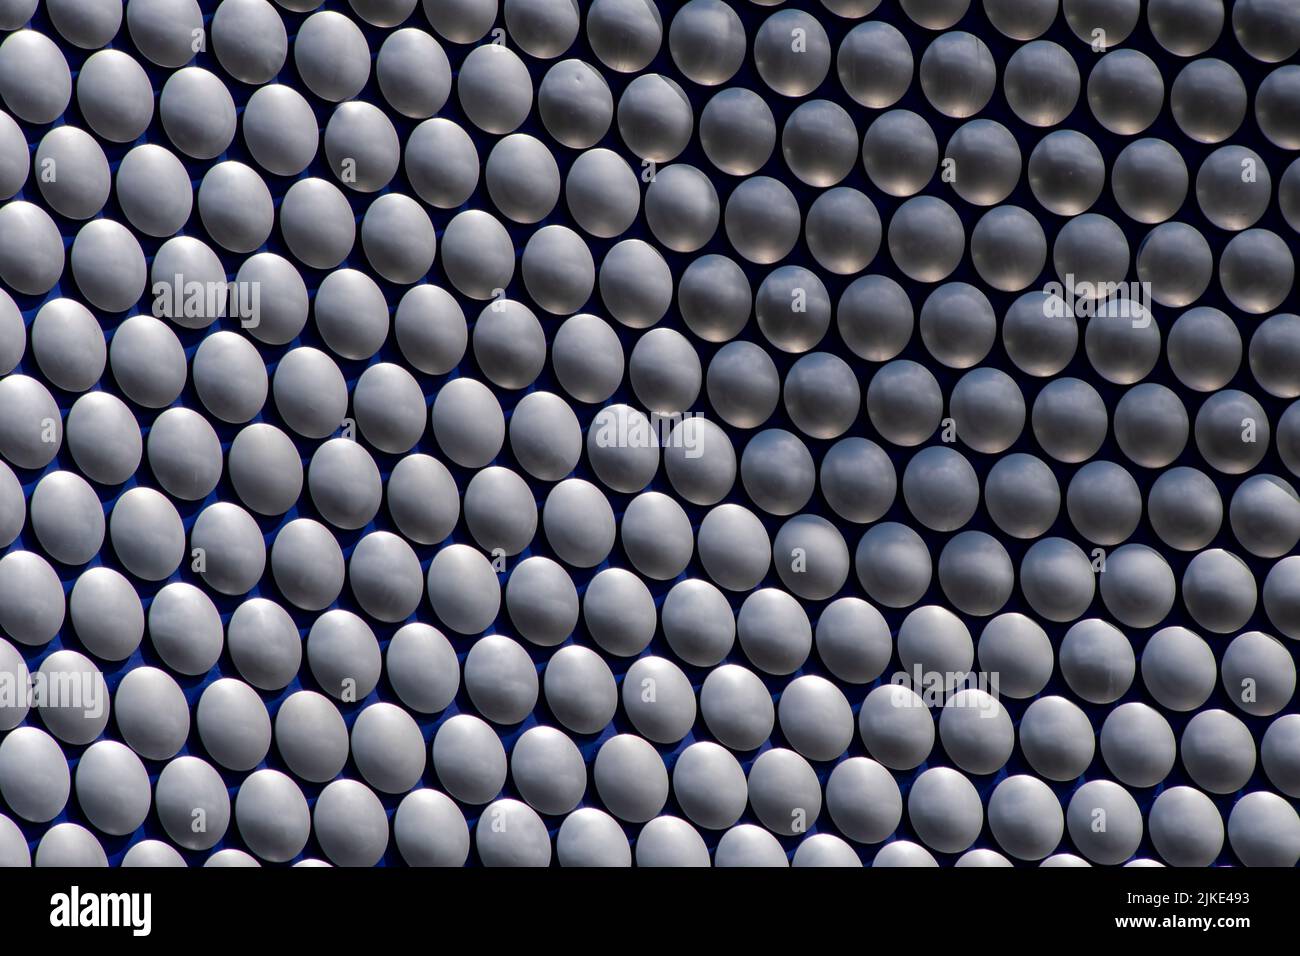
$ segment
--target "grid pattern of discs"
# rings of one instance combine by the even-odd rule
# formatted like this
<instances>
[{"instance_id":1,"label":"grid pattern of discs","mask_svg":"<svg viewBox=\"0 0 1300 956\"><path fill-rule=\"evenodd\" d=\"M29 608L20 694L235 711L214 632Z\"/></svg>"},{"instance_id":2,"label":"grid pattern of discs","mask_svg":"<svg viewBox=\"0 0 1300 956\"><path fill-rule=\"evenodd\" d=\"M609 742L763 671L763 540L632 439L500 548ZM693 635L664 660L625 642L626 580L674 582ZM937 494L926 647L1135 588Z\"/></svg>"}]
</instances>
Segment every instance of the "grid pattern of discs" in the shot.
<instances>
[{"instance_id":1,"label":"grid pattern of discs","mask_svg":"<svg viewBox=\"0 0 1300 956\"><path fill-rule=\"evenodd\" d=\"M0 865L1258 865L1300 861L1300 714L1292 713L1300 623L1300 317L1289 312L1300 204L1300 12L1293 0L259 0L0 0Z\"/></svg>"}]
</instances>

